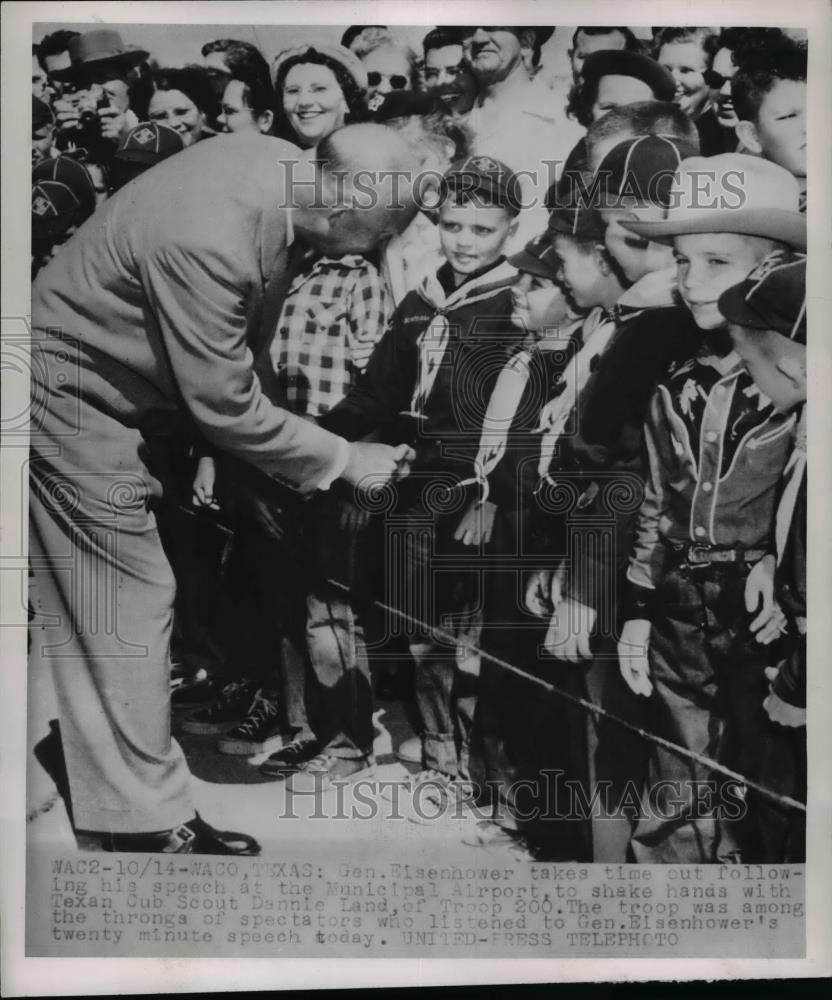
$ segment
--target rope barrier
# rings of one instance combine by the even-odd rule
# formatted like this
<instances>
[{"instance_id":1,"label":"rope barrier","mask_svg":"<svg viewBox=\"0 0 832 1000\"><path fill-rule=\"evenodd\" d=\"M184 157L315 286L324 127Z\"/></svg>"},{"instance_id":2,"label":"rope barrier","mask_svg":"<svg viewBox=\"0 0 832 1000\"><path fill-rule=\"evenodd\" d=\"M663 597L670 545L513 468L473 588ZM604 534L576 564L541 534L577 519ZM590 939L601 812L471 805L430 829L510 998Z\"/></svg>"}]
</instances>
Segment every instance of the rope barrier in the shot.
<instances>
[{"instance_id":1,"label":"rope barrier","mask_svg":"<svg viewBox=\"0 0 832 1000\"><path fill-rule=\"evenodd\" d=\"M530 674L513 664L467 641L465 647L496 666L538 686L596 716L601 716L646 740L735 781L781 807L806 813L806 804L789 796L778 793L705 755L689 749L633 724L591 701L575 695ZM459 640L443 630L429 625L401 610L378 600L373 600L373 604L412 626L424 631L451 645L458 645ZM350 592L351 588L337 580L329 579L328 583L346 593ZM198 513L178 504L180 510L192 516L199 517ZM230 536L233 531L213 521L214 526Z\"/></svg>"},{"instance_id":2,"label":"rope barrier","mask_svg":"<svg viewBox=\"0 0 832 1000\"><path fill-rule=\"evenodd\" d=\"M672 752L706 767L736 781L782 807L806 813L806 805L798 800L769 789L739 772L735 771L705 755L684 747L623 719L593 702L575 695L530 674L513 664L467 641L465 647L500 668L538 685L547 691L597 716L602 716L629 731ZM410 625L426 631L442 641L457 645L459 641L444 630L430 626L405 612L376 599L373 605L396 616ZM329 578L328 583L345 592L350 592L350 587Z\"/></svg>"}]
</instances>

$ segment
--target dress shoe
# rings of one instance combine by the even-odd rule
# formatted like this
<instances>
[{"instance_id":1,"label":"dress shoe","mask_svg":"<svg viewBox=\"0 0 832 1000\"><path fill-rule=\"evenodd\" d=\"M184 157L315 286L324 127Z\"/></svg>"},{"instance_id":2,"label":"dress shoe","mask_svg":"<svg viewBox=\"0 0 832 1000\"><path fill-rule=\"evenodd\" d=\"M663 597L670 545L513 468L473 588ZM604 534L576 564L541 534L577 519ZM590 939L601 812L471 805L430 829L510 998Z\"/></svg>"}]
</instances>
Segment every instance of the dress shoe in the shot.
<instances>
[{"instance_id":1,"label":"dress shoe","mask_svg":"<svg viewBox=\"0 0 832 1000\"><path fill-rule=\"evenodd\" d=\"M134 834L115 833L106 835L101 842L105 850L117 852L198 854L253 856L260 855L261 846L254 838L242 833L216 830L208 824L197 814L192 820L175 828L157 832Z\"/></svg>"}]
</instances>

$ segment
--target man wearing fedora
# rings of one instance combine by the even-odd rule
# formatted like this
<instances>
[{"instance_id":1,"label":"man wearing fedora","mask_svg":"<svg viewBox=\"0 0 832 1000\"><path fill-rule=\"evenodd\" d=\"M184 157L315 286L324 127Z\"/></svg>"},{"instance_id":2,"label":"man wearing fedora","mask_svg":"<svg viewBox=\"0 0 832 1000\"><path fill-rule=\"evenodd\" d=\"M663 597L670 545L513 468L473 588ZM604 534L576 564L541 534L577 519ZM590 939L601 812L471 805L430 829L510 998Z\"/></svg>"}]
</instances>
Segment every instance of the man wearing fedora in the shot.
<instances>
[{"instance_id":1,"label":"man wearing fedora","mask_svg":"<svg viewBox=\"0 0 832 1000\"><path fill-rule=\"evenodd\" d=\"M75 828L98 832L106 849L160 852L256 854L260 847L251 836L216 831L194 813L186 761L170 734L169 650L175 580L161 545L154 512L164 494L155 443L190 422L210 444L260 472L264 489L283 488L299 498L327 488L338 478L357 488L405 474L413 453L408 447L348 442L272 404L254 360L260 331L271 331L295 262L308 247L327 254L364 253L409 223L416 209L411 199L383 191L373 206L361 207L351 196L350 177L375 169L397 178L414 169L413 154L403 140L382 126L365 124L346 127L330 136L330 163L316 162L288 143L256 134L220 136L169 158L116 194L76 233L66 251L44 268L33 286L30 531L30 557L35 577L41 641L31 652L52 666Z\"/></svg>"},{"instance_id":2,"label":"man wearing fedora","mask_svg":"<svg viewBox=\"0 0 832 1000\"><path fill-rule=\"evenodd\" d=\"M70 38L68 46L69 65L51 74L62 86L63 96L55 101L54 108L63 147L78 146L100 138L114 152L117 144L139 120L130 107L129 79L131 73L147 60L149 52L126 46L118 32L111 29L96 29Z\"/></svg>"},{"instance_id":3,"label":"man wearing fedora","mask_svg":"<svg viewBox=\"0 0 832 1000\"><path fill-rule=\"evenodd\" d=\"M624 221L621 225L645 239L670 243L675 251L677 292L705 337L701 351L661 382L651 402L645 426L649 470L627 574L629 587L619 648L622 675L634 693L650 697L650 730L759 781L762 762L776 756L778 735L763 714L767 658L756 637L779 613L773 604L765 563L782 475L794 443L795 417L778 412L756 386L730 343L718 299L775 251L806 249L806 224L799 210L799 188L795 177L774 163L741 153L682 160L671 187L669 205L660 221ZM706 768L655 745L650 756L644 807L630 845L635 860L645 863L756 862L777 860L761 800Z\"/></svg>"}]
</instances>

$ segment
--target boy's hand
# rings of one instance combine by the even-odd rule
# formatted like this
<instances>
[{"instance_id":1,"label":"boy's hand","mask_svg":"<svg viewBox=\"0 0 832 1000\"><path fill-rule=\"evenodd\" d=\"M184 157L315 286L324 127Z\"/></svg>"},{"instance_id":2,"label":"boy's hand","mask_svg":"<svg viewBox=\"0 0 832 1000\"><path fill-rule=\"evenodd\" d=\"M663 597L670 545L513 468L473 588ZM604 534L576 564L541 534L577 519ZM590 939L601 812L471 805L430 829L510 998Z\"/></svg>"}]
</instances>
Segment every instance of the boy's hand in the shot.
<instances>
[{"instance_id":1,"label":"boy's hand","mask_svg":"<svg viewBox=\"0 0 832 1000\"><path fill-rule=\"evenodd\" d=\"M193 485L192 505L196 507L204 507L219 511L219 504L214 495L216 476L216 465L214 459L208 456L203 456L198 463Z\"/></svg>"},{"instance_id":2,"label":"boy's hand","mask_svg":"<svg viewBox=\"0 0 832 1000\"><path fill-rule=\"evenodd\" d=\"M763 703L763 707L772 721L785 727L796 728L806 725L806 709L791 705L783 700L771 689ZM779 672L777 667L765 667L766 676L772 683Z\"/></svg>"},{"instance_id":3,"label":"boy's hand","mask_svg":"<svg viewBox=\"0 0 832 1000\"><path fill-rule=\"evenodd\" d=\"M753 566L746 581L744 595L746 609L750 614L760 609L748 627L760 644L769 644L785 631L786 620L784 614L774 599L774 577L776 562L774 554L768 554Z\"/></svg>"},{"instance_id":4,"label":"boy's hand","mask_svg":"<svg viewBox=\"0 0 832 1000\"><path fill-rule=\"evenodd\" d=\"M583 659L591 659L590 636L596 620L597 614L595 610L571 598L565 597L555 607L544 644L545 648L550 654L576 664Z\"/></svg>"},{"instance_id":5,"label":"boy's hand","mask_svg":"<svg viewBox=\"0 0 832 1000\"><path fill-rule=\"evenodd\" d=\"M553 579L556 571L548 569L542 569L532 572L527 580L525 592L525 607L532 614L542 619L553 612L552 593Z\"/></svg>"},{"instance_id":6,"label":"boy's hand","mask_svg":"<svg viewBox=\"0 0 832 1000\"><path fill-rule=\"evenodd\" d=\"M647 697L652 693L653 687L650 677L649 663L647 654L649 646L651 623L644 619L631 619L624 624L618 646L620 669L623 678L634 693Z\"/></svg>"},{"instance_id":7,"label":"boy's hand","mask_svg":"<svg viewBox=\"0 0 832 1000\"><path fill-rule=\"evenodd\" d=\"M465 545L477 546L489 543L492 537L494 520L497 509L496 505L486 500L482 502L473 501L466 511L454 535L454 539Z\"/></svg>"}]
</instances>

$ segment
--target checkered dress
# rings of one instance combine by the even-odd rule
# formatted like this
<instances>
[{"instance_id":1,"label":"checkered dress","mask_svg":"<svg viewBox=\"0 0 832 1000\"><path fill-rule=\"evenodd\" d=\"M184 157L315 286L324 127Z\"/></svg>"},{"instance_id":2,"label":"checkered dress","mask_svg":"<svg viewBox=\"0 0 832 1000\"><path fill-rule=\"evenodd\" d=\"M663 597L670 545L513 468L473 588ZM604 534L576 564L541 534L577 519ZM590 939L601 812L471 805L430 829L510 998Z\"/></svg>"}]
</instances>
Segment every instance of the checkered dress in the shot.
<instances>
[{"instance_id":1,"label":"checkered dress","mask_svg":"<svg viewBox=\"0 0 832 1000\"><path fill-rule=\"evenodd\" d=\"M317 417L327 412L346 395L359 372L363 371L376 344L384 332L390 318L391 305L378 270L362 256L347 255L338 259L319 257L304 270L293 283L283 304L276 335L271 346L271 359L278 377L286 407L301 415Z\"/></svg>"}]
</instances>

